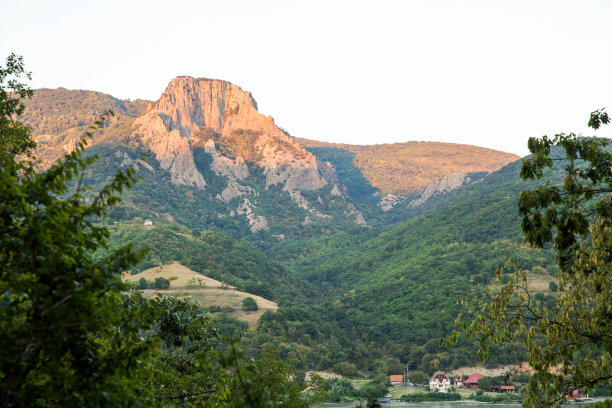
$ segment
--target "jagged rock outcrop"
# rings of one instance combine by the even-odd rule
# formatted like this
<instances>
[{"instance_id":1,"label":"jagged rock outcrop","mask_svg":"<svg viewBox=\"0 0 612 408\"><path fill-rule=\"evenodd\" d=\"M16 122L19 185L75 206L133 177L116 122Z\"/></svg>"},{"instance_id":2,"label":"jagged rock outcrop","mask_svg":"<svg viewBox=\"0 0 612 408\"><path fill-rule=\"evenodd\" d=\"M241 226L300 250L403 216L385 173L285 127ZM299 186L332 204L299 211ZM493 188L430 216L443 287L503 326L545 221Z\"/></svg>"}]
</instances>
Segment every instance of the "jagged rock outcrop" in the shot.
<instances>
[{"instance_id":1,"label":"jagged rock outcrop","mask_svg":"<svg viewBox=\"0 0 612 408\"><path fill-rule=\"evenodd\" d=\"M387 194L382 198L378 204L380 208L384 211L388 211L390 210L402 200L398 197L392 194Z\"/></svg>"},{"instance_id":2,"label":"jagged rock outcrop","mask_svg":"<svg viewBox=\"0 0 612 408\"><path fill-rule=\"evenodd\" d=\"M254 213L252 204L246 197L243 202L237 209L237 213L240 215L246 215L249 222L250 230L254 233L260 230L267 230L269 229L267 221L263 216L257 215Z\"/></svg>"},{"instance_id":3,"label":"jagged rock outcrop","mask_svg":"<svg viewBox=\"0 0 612 408\"><path fill-rule=\"evenodd\" d=\"M256 135L249 146L255 163L264 169L267 185L280 184L286 189L315 190L325 186L333 177L327 169L321 172L316 157L302 148L289 136L276 126L272 118L258 113L256 103L251 94L228 82L203 78L179 77L170 82L164 93L145 115L135 120L135 133L145 145L151 149L162 167L170 171L174 182L182 184L190 184L204 189L206 182L195 166L192 149L196 143L204 143L206 152L214 155L213 169L219 174L228 175L240 180L249 175L243 156L233 159L217 154L213 139L198 140L212 133L217 137L240 138L233 132L248 130L250 135Z\"/></svg>"},{"instance_id":4,"label":"jagged rock outcrop","mask_svg":"<svg viewBox=\"0 0 612 408\"><path fill-rule=\"evenodd\" d=\"M213 160L212 161L211 168L216 174L229 177L232 179L244 180L249 174L248 168L242 156L239 156L235 159L230 159L219 154L215 147L215 143L213 139L208 139L205 144L204 151L211 155Z\"/></svg>"},{"instance_id":5,"label":"jagged rock outcrop","mask_svg":"<svg viewBox=\"0 0 612 408\"><path fill-rule=\"evenodd\" d=\"M247 197L258 193L245 182L250 175L249 165L261 168L265 177L265 188L280 184L296 204L318 217L326 218L331 217L313 208L299 191L316 190L331 185L331 195L346 197L346 188L339 183L335 170L330 163L323 163L295 142L293 138L275 125L273 118L259 113L253 95L226 81L201 78L179 77L172 80L159 100L151 105L146 113L134 121L134 137L151 150L162 167L170 172L172 182L206 189L207 183L195 160L194 149L201 149L213 159L208 166L216 175L226 177L227 185L223 191L216 194L215 198L228 204L236 197L244 197L244 201L235 211L239 215L248 217L252 233L268 227L266 218L254 214L255 207ZM365 224L362 214L352 206L348 214L359 224Z\"/></svg>"},{"instance_id":6,"label":"jagged rock outcrop","mask_svg":"<svg viewBox=\"0 0 612 408\"><path fill-rule=\"evenodd\" d=\"M473 181L468 175L463 173L454 173L444 177L437 181L427 186L421 193L418 198L412 201L407 205L410 207L415 207L424 203L432 197L458 188Z\"/></svg>"}]
</instances>

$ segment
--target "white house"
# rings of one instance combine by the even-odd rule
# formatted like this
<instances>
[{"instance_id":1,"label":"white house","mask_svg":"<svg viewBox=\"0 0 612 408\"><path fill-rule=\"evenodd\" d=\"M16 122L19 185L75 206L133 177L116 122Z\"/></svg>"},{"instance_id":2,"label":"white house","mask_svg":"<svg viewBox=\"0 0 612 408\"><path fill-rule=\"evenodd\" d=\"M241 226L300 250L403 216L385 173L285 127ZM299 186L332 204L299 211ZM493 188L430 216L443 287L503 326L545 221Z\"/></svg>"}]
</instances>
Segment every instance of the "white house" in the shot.
<instances>
[{"instance_id":1,"label":"white house","mask_svg":"<svg viewBox=\"0 0 612 408\"><path fill-rule=\"evenodd\" d=\"M152 226L153 224L152 220L148 219L147 218L144 222L144 226Z\"/></svg>"},{"instance_id":2,"label":"white house","mask_svg":"<svg viewBox=\"0 0 612 408\"><path fill-rule=\"evenodd\" d=\"M441 371L436 371L430 379L430 390L433 392L443 392L445 393L449 391L450 387L450 381L448 377Z\"/></svg>"},{"instance_id":3,"label":"white house","mask_svg":"<svg viewBox=\"0 0 612 408\"><path fill-rule=\"evenodd\" d=\"M455 377L454 381L455 387L459 388L463 387L463 378L459 375Z\"/></svg>"}]
</instances>

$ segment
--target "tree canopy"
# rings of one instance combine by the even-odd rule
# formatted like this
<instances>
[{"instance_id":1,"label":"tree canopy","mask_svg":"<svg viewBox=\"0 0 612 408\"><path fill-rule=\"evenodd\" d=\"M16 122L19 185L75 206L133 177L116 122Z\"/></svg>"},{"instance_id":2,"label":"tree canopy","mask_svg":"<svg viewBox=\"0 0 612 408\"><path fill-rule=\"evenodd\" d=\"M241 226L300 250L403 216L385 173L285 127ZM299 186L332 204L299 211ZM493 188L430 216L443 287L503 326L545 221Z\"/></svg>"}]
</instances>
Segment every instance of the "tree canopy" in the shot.
<instances>
[{"instance_id":1,"label":"tree canopy","mask_svg":"<svg viewBox=\"0 0 612 408\"><path fill-rule=\"evenodd\" d=\"M111 182L89 202L82 201L82 193L87 188L79 184L69 191L69 183L92 162L81 157L87 139L82 139L75 150L44 172L37 171L32 151L36 144L29 136L29 129L15 119L24 109L23 99L32 93L19 79L26 75L21 58L11 54L0 74L0 330L2 334L0 342L0 406L40 406L69 405L92 406L107 404L126 406L139 399L139 388L130 382L134 373L151 352L151 343L140 338L139 329L151 322L146 310L126 310L122 308L120 272L127 269L140 259L129 247L122 248L103 258L94 258L94 251L105 244L109 232L95 224L95 219L105 213L107 207L116 203L122 190L134 183L133 170L119 171Z\"/></svg>"},{"instance_id":2,"label":"tree canopy","mask_svg":"<svg viewBox=\"0 0 612 408\"><path fill-rule=\"evenodd\" d=\"M251 406L305 407L309 403L299 394L305 385L292 381L290 365L278 360L274 350L267 346L258 359L250 359L235 340L223 338L215 327L208 312L193 302L171 298L149 299L136 292L128 292L129 286L121 282L121 274L140 261L142 252L135 252L130 245L109 249L109 232L101 221L107 210L120 201L120 194L137 181L133 168L116 171L110 182L93 191L84 180L83 173L97 158L83 158L87 140L107 116L102 117L77 143L73 151L44 171L37 167L33 151L36 146L27 127L17 119L24 109L24 99L33 93L20 79L30 76L24 69L23 59L12 54L0 71L0 334L0 407L118 406ZM168 281L155 280L153 286L167 286Z\"/></svg>"},{"instance_id":3,"label":"tree canopy","mask_svg":"<svg viewBox=\"0 0 612 408\"><path fill-rule=\"evenodd\" d=\"M469 323L458 318L458 323L469 337L479 337L482 359L489 351L490 345L521 338L528 349L528 362L535 371L529 383L525 400L525 406L559 406L575 390L590 392L601 386L612 388L612 228L612 159L606 139L580 137L574 134L559 134L554 137L531 138L528 145L532 155L523 161L520 177L527 179L546 177L545 169L563 165L566 174L562 184L548 183L534 190L523 191L519 201L519 211L523 218L522 225L526 240L536 247L553 246L557 253L560 270L558 296L552 305L531 294L527 284L528 272L509 264L508 269L515 270L513 277L496 296L488 300L473 301L466 299L463 303L475 318ZM589 126L595 129L610 122L608 114L601 109L590 114ZM498 271L499 280L504 271Z\"/></svg>"}]
</instances>

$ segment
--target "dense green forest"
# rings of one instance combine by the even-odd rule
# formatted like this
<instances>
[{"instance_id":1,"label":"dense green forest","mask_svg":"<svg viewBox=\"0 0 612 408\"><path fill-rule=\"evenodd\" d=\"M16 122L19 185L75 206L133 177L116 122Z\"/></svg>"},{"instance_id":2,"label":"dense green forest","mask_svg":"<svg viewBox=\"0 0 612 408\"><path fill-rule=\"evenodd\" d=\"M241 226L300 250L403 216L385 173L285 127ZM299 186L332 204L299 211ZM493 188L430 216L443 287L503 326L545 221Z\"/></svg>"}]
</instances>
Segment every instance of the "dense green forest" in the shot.
<instances>
[{"instance_id":1,"label":"dense green forest","mask_svg":"<svg viewBox=\"0 0 612 408\"><path fill-rule=\"evenodd\" d=\"M305 307L295 303L261 323L260 332L270 332L279 340L305 345L303 339L314 339L315 349L331 338L329 350L339 350L335 343L341 344L342 353L327 352L326 358L316 360L319 369L326 364L332 367L344 359L365 370L374 370L392 358L430 373L439 368L445 369L476 363L476 345L464 342L451 349L440 348L438 339L449 334L458 312L457 300L467 296L484 293L486 286L495 282L495 271L509 259L523 268L551 277L557 274L556 259L551 251L532 248L524 244L515 203L521 190L535 186L518 179L518 161L453 195L452 199L444 198L428 211L381 233L369 231L358 234L343 233L333 237L318 237L286 245L275 256L283 260L287 267L318 287L324 294L315 307ZM491 354L488 364L520 362L525 350L519 343ZM538 295L550 302L553 296L547 289Z\"/></svg>"},{"instance_id":2,"label":"dense green forest","mask_svg":"<svg viewBox=\"0 0 612 408\"><path fill-rule=\"evenodd\" d=\"M427 372L477 363L477 345L464 341L451 349L439 347L438 339L449 334L459 310L456 301L468 295L483 294L487 286L495 282L495 272L508 258L522 267L555 278L556 262L552 252L532 248L524 244L516 204L518 193L534 186L518 178L519 162L515 162L473 184L433 199L421 207L403 210L404 221L389 224L381 222L377 228L347 227L312 232L300 238L270 241L270 234L261 233L259 243L241 234L240 229L231 227L237 220L220 217L197 196L211 193L153 180L151 171L141 169L142 180L125 198L133 204L112 209L106 222L111 226L113 247L131 243L151 249L137 271L176 260L197 271L246 291L279 301L280 309L275 313L265 313L254 333L237 327L248 350L256 355L268 345L277 345L282 356L294 360L299 369L331 370L351 376L383 370L390 372L401 371L404 365ZM487 362L492 365L522 361L525 349L516 343L499 350ZM364 193L355 192L348 182L348 192L381 221L385 215L377 215L370 199L372 187L364 187ZM99 145L90 150L101 155L100 163L107 166L120 156L107 146ZM338 171L339 178L359 184L360 172L347 166L347 172ZM145 217L154 219L155 228L147 229L141 225ZM92 185L101 177L97 169L90 173ZM538 295L545 299L554 296L547 290ZM150 161L156 173L164 174Z\"/></svg>"},{"instance_id":3,"label":"dense green forest","mask_svg":"<svg viewBox=\"0 0 612 408\"><path fill-rule=\"evenodd\" d=\"M105 95L78 94L69 100L66 109L81 109L83 117L61 126L40 122L41 114L64 115L63 107L56 114L50 101L59 95L47 90L37 96L41 111L30 109L24 118L36 122L40 132L58 131L63 135L60 142L49 139L49 143L61 143L83 127L84 121L106 105L120 112L119 117L101 123L100 133L93 136L95 143L85 151L86 157L98 157L84 172L80 183L91 189L83 194L89 199L113 178L116 169L135 168L139 182L123 193L123 202L109 210L100 222L110 229L109 248L98 253L100 257L128 243L138 249L148 249L140 264L131 268L135 272L176 261L196 271L244 291L276 301L280 305L277 313L265 312L255 331L219 313L216 317L232 335L240 337L249 355L257 356L274 344L283 358L291 359L299 369L333 370L347 376L400 372L406 367L430 372L477 363L477 344L463 340L451 349L439 346L439 339L448 335L459 312L456 300L495 288L495 271L508 259L533 272L541 281L554 283L557 270L554 254L546 249L535 249L524 244L517 207L518 194L536 184L519 180L519 162L511 163L495 173L473 173L473 183L437 196L416 207L407 207L410 195L389 211L382 211L378 204L382 193L389 192L392 185L381 177L407 160L416 147L421 165L431 165L436 145L405 145L388 166L381 166L391 146L362 149L343 145L305 144L323 162L330 162L341 185L346 188L346 196L337 196L330 185L301 193L312 209L301 208L279 185L267 185L264 171L251 161L251 143L257 135L247 130L224 136L214 135L217 150L229 157L245 156L249 175L241 184L257 193L249 195L257 215L266 215L269 228L252 232L246 217L232 214L243 198L234 196L229 203L217 198L230 183L211 168L213 157L197 144L192 145L195 165L206 181L206 189L172 183L171 176L144 147L132 141L126 132L135 117L146 109L146 102L125 103ZM523 360L525 349L515 343L493 352L487 364L512 363ZM364 216L368 226L355 224L352 210L353 204ZM547 287L537 293L542 302L550 302L554 295ZM488 167L496 155L484 150ZM142 226L146 218L153 220L153 228ZM445 146L445 152L452 155L456 146ZM333 216L314 217L314 211ZM403 193L417 191L404 185Z\"/></svg>"}]
</instances>

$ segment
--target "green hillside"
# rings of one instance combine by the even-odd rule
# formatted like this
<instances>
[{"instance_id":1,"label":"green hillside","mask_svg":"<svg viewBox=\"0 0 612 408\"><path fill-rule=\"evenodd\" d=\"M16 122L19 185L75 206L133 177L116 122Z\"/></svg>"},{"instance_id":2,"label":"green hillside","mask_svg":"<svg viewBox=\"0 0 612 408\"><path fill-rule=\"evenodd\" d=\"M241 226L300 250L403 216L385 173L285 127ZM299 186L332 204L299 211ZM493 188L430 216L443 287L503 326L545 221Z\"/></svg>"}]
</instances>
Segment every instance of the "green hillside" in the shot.
<instances>
[{"instance_id":1,"label":"green hillside","mask_svg":"<svg viewBox=\"0 0 612 408\"><path fill-rule=\"evenodd\" d=\"M106 123L85 155L100 157L85 173L81 182L95 192L111 180L116 169L136 165L141 181L123 195L123 202L110 210L102 221L111 228L110 248L129 244L150 250L134 273L175 261L237 289L276 301L279 307L275 313L263 313L256 329L239 333L249 352L255 354L274 343L283 357L294 359L300 369L332 370L348 375L401 369L405 364L429 372L477 362L477 345L463 341L450 351L437 345L439 338L448 334L459 311L456 301L465 296L481 293L494 282L495 270L509 258L528 270L538 271L540 283L553 281L557 270L552 252L532 249L524 244L516 203L520 192L535 185L519 180L519 162L513 162L467 186L435 197L414 209L400 205L385 213L378 206L380 195L389 192L412 193L429 177L438 178L438 174L430 169L437 163L442 172L483 170L482 166L498 166L515 158L492 151L462 145L418 143L370 146L331 145L299 140L322 161L330 161L348 195L346 199L333 193L331 184L315 191L301 191L312 207L305 210L277 185L267 185L262 169L247 161L249 177L241 181L243 188L248 188L255 215L266 217L269 228L252 232L248 218L235 212L245 198L237 196L226 202L217 197L231 181L211 170L212 156L200 146L193 146L195 165L206 181L205 190L172 182L171 175L137 143L130 143L129 132L132 122L146 106L146 102L121 101L106 95L84 91L38 91L37 110L32 108L23 118L33 124L41 147L41 157L61 153L74 135L82 133L89 118L104 109L113 108L118 116ZM510 345L492 355L491 364L521 361L524 350L520 345ZM226 141L229 156L238 152L248 158L249 134L236 134ZM369 227L356 225L351 202L365 215ZM552 299L544 286L537 294L546 301ZM153 220L152 228L142 225L146 218ZM54 100L65 101L55 108ZM329 216L312 216L318 211ZM400 180L389 176L397 172Z\"/></svg>"},{"instance_id":2,"label":"green hillside","mask_svg":"<svg viewBox=\"0 0 612 408\"><path fill-rule=\"evenodd\" d=\"M35 91L31 100L26 104L26 108L20 119L31 128L34 139L38 144L36 155L46 166L63 155L74 146L74 140L81 137L98 118L102 114L110 109L116 114L100 126L100 130L96 132L94 141L113 140L124 139L130 132L133 119L144 113L149 101L139 100L134 101L120 100L112 96L98 92L82 90L69 90L61 88L58 89L40 89Z\"/></svg>"},{"instance_id":3,"label":"green hillside","mask_svg":"<svg viewBox=\"0 0 612 408\"><path fill-rule=\"evenodd\" d=\"M347 201L331 194L331 185L313 192L303 192L303 196L308 198L315 210L334 214L334 217L316 217L296 204L286 191L275 185L265 188L265 177L259 168L248 163L250 174L244 183L259 194L249 200L256 206L255 214L265 216L270 228L252 233L247 217L236 215L234 209L241 204L243 197L236 197L227 203L217 198L227 184L227 180L210 170L210 156L201 149L195 149L196 165L208 179L206 190L172 183L170 173L160 167L158 162L137 147L110 141L95 144L86 150L88 156L98 155L98 159L85 174L84 182L95 191L112 178L115 169L140 163L138 173L141 178L140 182L123 195L125 204L113 209L110 214L114 221L128 220L136 214L142 213L146 216L156 215L191 228L208 229L226 233L237 239L244 239L261 248L266 248L294 238L336 233L348 229L365 229L354 224ZM307 224L302 221L309 215L313 223ZM145 156L145 164L138 160Z\"/></svg>"},{"instance_id":4,"label":"green hillside","mask_svg":"<svg viewBox=\"0 0 612 408\"><path fill-rule=\"evenodd\" d=\"M109 251L128 244L133 245L135 249L147 249L148 251L142 262L132 269L132 275L147 269L175 262L179 262L197 272L241 290L271 299L287 296L302 296L311 292L310 285L295 277L283 267L247 244L239 242L227 234L205 230L191 230L186 227L170 223L160 218L153 218L153 226L144 226L142 217L135 216L129 221L123 221L115 225L109 225L111 236L109 243Z\"/></svg>"},{"instance_id":5,"label":"green hillside","mask_svg":"<svg viewBox=\"0 0 612 408\"><path fill-rule=\"evenodd\" d=\"M160 168L155 160L146 158L148 165L139 165L142 181L124 195L125 203L109 212L107 223L119 222L112 229L112 246L128 243L152 248L139 270L175 261L242 290L276 300L279 305L278 312L261 316L257 332L243 338L252 350L260 350L267 342L286 347L286 356L297 359L300 368L346 370L348 364L356 370L372 371L389 358L427 371L477 362L476 345L463 342L451 350L439 349L438 339L449 333L458 311L456 301L469 294L483 292L508 256L529 270L538 267L553 274L557 271L552 253L532 249L524 245L516 205L518 193L531 186L518 178L519 162L515 162L475 183L432 200L425 205L403 212L411 219L394 225L380 217L378 228L363 228L339 219L327 220L327 228L305 226L297 222L303 210L288 199L282 200L284 192L263 188L254 170L251 187L260 191L258 204L276 217L282 229L246 234L248 227L244 218L219 216L227 212L222 201L212 199L215 192L224 188L224 180L206 172L207 156L201 151L196 163L211 180L206 191L171 183L169 174ZM88 150L88 154L97 154L100 158L83 180L95 191L101 183L109 181L114 168L134 162L143 152L128 146L106 142L97 144ZM348 154L340 150L340 160L348 165L338 175L354 181L347 186L350 195L367 206L372 187L361 182ZM509 363L521 360L523 349L516 345L492 358L491 363ZM147 230L141 225L144 218L153 218L155 227ZM286 233L285 240L274 237Z\"/></svg>"},{"instance_id":6,"label":"green hillside","mask_svg":"<svg viewBox=\"0 0 612 408\"><path fill-rule=\"evenodd\" d=\"M292 336L289 332L280 330L278 326L307 326L305 319L320 319L341 329L344 336L328 333L344 344L342 348L347 359L361 367L374 367L381 359L394 357L407 364L429 371L439 368L443 369L476 362L476 345L463 342L449 351L438 346L438 339L450 333L458 311L457 300L470 295L484 292L486 285L494 281L495 269L504 265L506 258L513 260L521 267L548 275L557 273L556 261L551 251L534 249L523 243L516 203L520 192L535 185L520 180L518 174L520 163L515 162L477 183L462 189L451 197L440 200L427 212L376 236L373 232L360 235L344 234L331 238L314 238L287 246L282 256L289 267L326 292L327 296L315 311L322 316L315 316L295 305L297 319L281 314L269 317L277 323L262 327L275 333L279 340L301 342L300 336ZM522 360L524 349L519 344L504 347L503 353L492 353L490 363L512 363ZM325 335L321 333L318 338L325 342ZM548 292L540 294L547 300Z\"/></svg>"}]
</instances>

